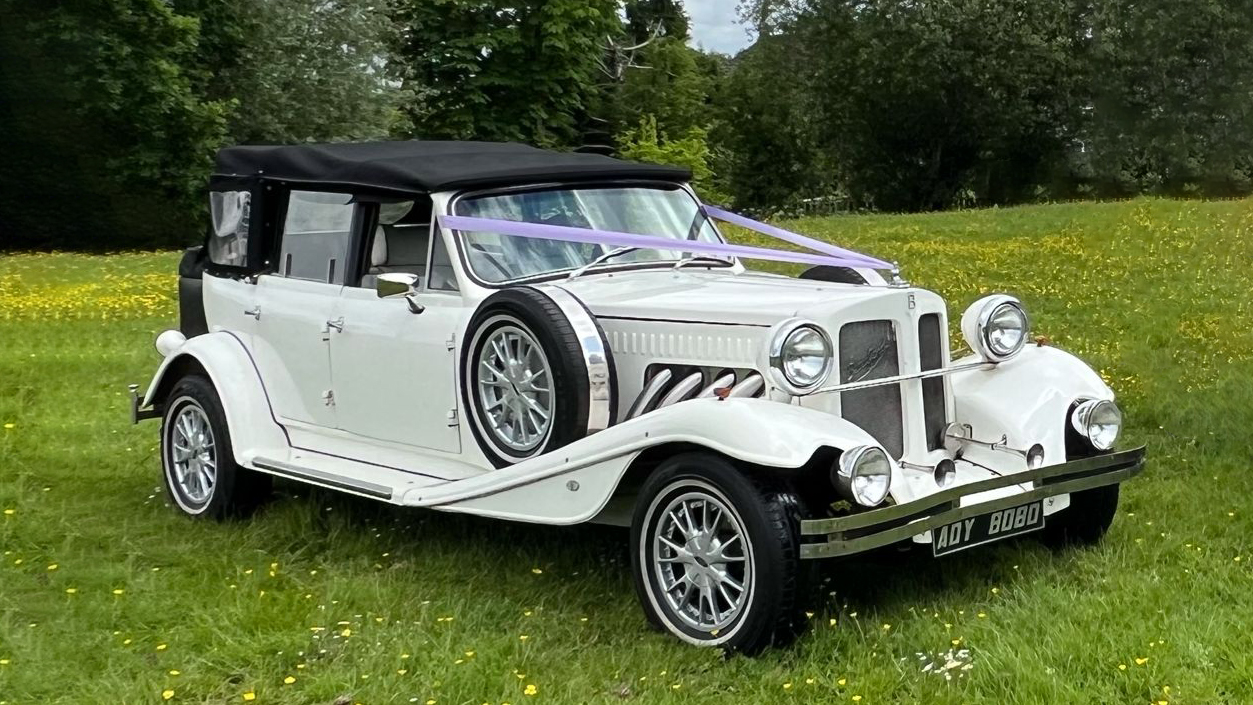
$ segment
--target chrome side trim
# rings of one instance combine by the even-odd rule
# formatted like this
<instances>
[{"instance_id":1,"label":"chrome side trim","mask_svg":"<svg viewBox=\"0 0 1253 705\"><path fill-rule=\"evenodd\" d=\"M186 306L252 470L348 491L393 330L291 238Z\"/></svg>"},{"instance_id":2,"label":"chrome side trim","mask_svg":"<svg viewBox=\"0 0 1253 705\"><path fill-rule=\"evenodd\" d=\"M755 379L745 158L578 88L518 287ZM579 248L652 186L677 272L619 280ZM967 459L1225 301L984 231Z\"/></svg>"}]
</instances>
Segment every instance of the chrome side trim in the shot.
<instances>
[{"instance_id":1,"label":"chrome side trim","mask_svg":"<svg viewBox=\"0 0 1253 705\"><path fill-rule=\"evenodd\" d=\"M259 457L252 460L252 465L259 469L279 475L337 489L345 490L384 500L390 501L394 494L392 488L372 483L357 480L310 468L306 468L275 460Z\"/></svg>"},{"instance_id":2,"label":"chrome side trim","mask_svg":"<svg viewBox=\"0 0 1253 705\"><path fill-rule=\"evenodd\" d=\"M675 385L662 399L657 406L658 409L687 399L691 394L697 390L703 379L701 372L695 372L686 377Z\"/></svg>"},{"instance_id":3,"label":"chrome side trim","mask_svg":"<svg viewBox=\"0 0 1253 705\"><path fill-rule=\"evenodd\" d=\"M904 381L944 376L958 372L983 368L994 367L996 363L984 361L977 361L943 368L876 379L829 386L818 389L813 393L821 393L842 392L900 383Z\"/></svg>"},{"instance_id":4,"label":"chrome side trim","mask_svg":"<svg viewBox=\"0 0 1253 705\"><path fill-rule=\"evenodd\" d=\"M712 397L715 394L715 390L730 387L735 384L735 377L734 373L729 373L716 379L699 391L694 398Z\"/></svg>"},{"instance_id":5,"label":"chrome side trim","mask_svg":"<svg viewBox=\"0 0 1253 705\"><path fill-rule=\"evenodd\" d=\"M548 296L562 311L573 328L579 340L588 376L589 398L587 436L605 429L611 424L613 404L612 391L613 383L609 361L609 351L592 315L578 298L559 286L535 287Z\"/></svg>"},{"instance_id":6,"label":"chrome side trim","mask_svg":"<svg viewBox=\"0 0 1253 705\"><path fill-rule=\"evenodd\" d=\"M650 378L628 412L624 420L630 420L646 412L656 398L672 378L673 374L670 369L663 369Z\"/></svg>"},{"instance_id":7,"label":"chrome side trim","mask_svg":"<svg viewBox=\"0 0 1253 705\"><path fill-rule=\"evenodd\" d=\"M764 386L764 378L759 374L751 374L733 387L728 395L728 398L745 398L754 397L761 391Z\"/></svg>"}]
</instances>

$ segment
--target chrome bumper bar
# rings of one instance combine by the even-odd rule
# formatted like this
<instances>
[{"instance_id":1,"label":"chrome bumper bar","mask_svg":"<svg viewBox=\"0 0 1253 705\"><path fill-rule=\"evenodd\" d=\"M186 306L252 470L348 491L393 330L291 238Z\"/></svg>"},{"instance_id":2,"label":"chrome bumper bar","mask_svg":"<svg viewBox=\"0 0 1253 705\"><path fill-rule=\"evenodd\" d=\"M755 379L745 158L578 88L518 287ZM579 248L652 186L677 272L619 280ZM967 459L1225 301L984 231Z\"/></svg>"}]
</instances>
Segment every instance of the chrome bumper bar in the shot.
<instances>
[{"instance_id":1,"label":"chrome bumper bar","mask_svg":"<svg viewBox=\"0 0 1253 705\"><path fill-rule=\"evenodd\" d=\"M802 537L826 537L824 542L802 543L800 558L807 559L849 555L900 542L929 530L973 516L980 515L1050 497L1123 482L1142 471L1146 448L1140 448L1106 454L976 482L941 491L929 496L903 504L889 506L843 517L804 520L799 524ZM1030 482L1035 483L1034 489L1019 494L961 507L960 500L965 496Z\"/></svg>"}]
</instances>

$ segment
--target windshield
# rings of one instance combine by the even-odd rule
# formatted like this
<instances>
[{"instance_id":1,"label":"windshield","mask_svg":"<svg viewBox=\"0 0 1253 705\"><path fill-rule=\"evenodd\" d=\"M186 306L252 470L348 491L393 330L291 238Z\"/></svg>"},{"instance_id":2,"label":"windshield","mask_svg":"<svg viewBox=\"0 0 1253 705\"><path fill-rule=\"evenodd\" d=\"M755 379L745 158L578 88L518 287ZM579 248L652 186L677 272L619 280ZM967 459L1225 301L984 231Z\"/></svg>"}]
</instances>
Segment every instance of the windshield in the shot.
<instances>
[{"instance_id":1,"label":"windshield","mask_svg":"<svg viewBox=\"0 0 1253 705\"><path fill-rule=\"evenodd\" d=\"M454 215L633 233L678 241L693 239L709 242L721 242L712 225L700 211L696 200L680 187L620 186L615 187L564 188L467 197L456 202ZM587 265L614 248L609 246L511 236L487 232L460 232L470 269L481 281L497 283L571 270ZM675 262L685 256L681 248L672 250L638 250L610 260L604 264Z\"/></svg>"}]
</instances>

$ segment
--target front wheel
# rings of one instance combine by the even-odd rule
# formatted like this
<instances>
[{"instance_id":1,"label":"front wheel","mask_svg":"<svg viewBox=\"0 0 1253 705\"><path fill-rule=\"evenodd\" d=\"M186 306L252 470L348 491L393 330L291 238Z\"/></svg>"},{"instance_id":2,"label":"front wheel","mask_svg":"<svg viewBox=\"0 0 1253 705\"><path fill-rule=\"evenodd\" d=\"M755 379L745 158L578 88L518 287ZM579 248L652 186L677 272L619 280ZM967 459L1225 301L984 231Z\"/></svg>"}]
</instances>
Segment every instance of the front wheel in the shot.
<instances>
[{"instance_id":1,"label":"front wheel","mask_svg":"<svg viewBox=\"0 0 1253 705\"><path fill-rule=\"evenodd\" d=\"M664 462L643 485L633 517L631 555L637 593L650 622L688 643L750 653L793 639L803 622L798 609L802 581L794 500L786 493L765 491L725 459L708 453L687 453Z\"/></svg>"},{"instance_id":2,"label":"front wheel","mask_svg":"<svg viewBox=\"0 0 1253 705\"><path fill-rule=\"evenodd\" d=\"M1072 493L1069 506L1048 518L1040 538L1045 544L1056 548L1093 545L1100 542L1108 531L1116 514L1119 498L1119 485L1115 484Z\"/></svg>"}]
</instances>

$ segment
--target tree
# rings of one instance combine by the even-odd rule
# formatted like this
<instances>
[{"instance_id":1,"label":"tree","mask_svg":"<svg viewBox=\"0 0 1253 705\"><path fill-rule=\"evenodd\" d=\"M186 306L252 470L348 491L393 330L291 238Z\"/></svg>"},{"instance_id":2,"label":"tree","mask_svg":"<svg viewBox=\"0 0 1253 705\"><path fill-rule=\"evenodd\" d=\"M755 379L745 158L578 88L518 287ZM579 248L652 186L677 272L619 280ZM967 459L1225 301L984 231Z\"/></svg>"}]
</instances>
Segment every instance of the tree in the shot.
<instances>
[{"instance_id":1,"label":"tree","mask_svg":"<svg viewBox=\"0 0 1253 705\"><path fill-rule=\"evenodd\" d=\"M617 87L613 98L615 123L619 131L637 126L642 118L652 115L661 133L674 136L686 134L694 128L707 126L711 122L707 105L709 81L698 62L699 52L687 46L682 39L666 36L655 39L639 53L636 65L625 69L622 83Z\"/></svg>"},{"instance_id":2,"label":"tree","mask_svg":"<svg viewBox=\"0 0 1253 705\"><path fill-rule=\"evenodd\" d=\"M654 37L667 37L686 42L690 37L690 21L679 0L625 0L623 8L626 19L628 37L634 44L643 43Z\"/></svg>"},{"instance_id":3,"label":"tree","mask_svg":"<svg viewBox=\"0 0 1253 705\"><path fill-rule=\"evenodd\" d=\"M490 0L397 0L394 16L403 28L397 50L398 68L406 88L420 86L425 92L424 100L407 104L405 109L413 125L413 135L422 138L517 140L548 146L577 146L588 119L588 106L596 99L598 63L606 37L620 31L616 0L520 0L503 9Z\"/></svg>"},{"instance_id":4,"label":"tree","mask_svg":"<svg viewBox=\"0 0 1253 705\"><path fill-rule=\"evenodd\" d=\"M398 120L399 88L387 80L388 53L396 34L385 4L372 0L175 0L176 9L201 19L202 35L198 52L205 71L199 82L204 94L215 99L232 101L233 107L228 124L229 141L237 143L285 143L386 137Z\"/></svg>"},{"instance_id":5,"label":"tree","mask_svg":"<svg viewBox=\"0 0 1253 705\"><path fill-rule=\"evenodd\" d=\"M186 66L196 50L197 21L177 15L163 0L70 0L53 4L5 0L0 2L0 111L0 153L5 155L6 165L0 172L0 214L4 247L76 247L110 249L190 242L202 234L200 224L185 217L195 210L214 149L222 138L227 105L198 97Z\"/></svg>"}]
</instances>

